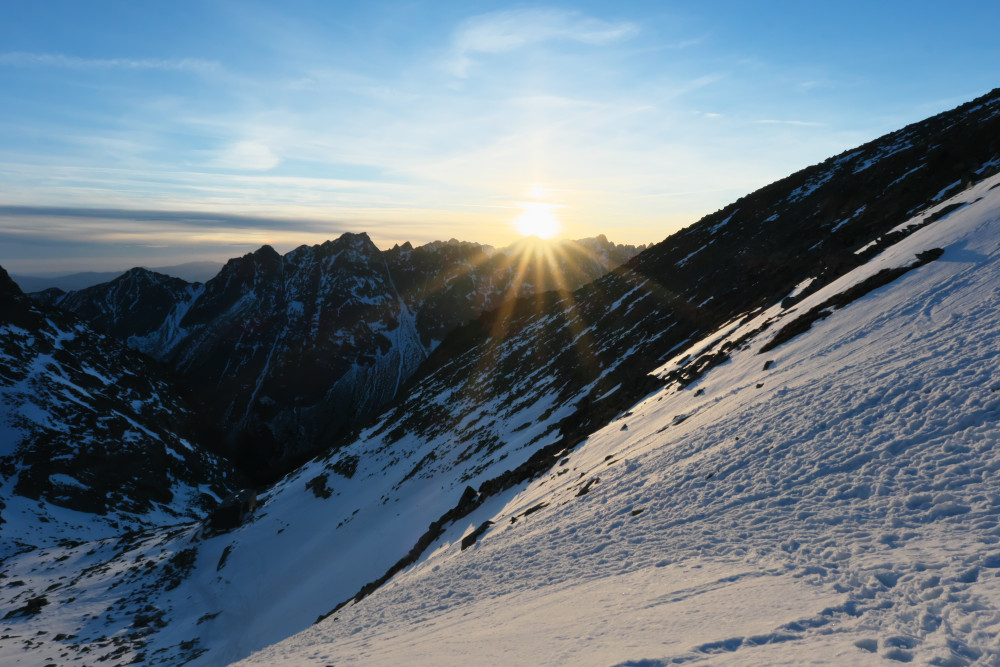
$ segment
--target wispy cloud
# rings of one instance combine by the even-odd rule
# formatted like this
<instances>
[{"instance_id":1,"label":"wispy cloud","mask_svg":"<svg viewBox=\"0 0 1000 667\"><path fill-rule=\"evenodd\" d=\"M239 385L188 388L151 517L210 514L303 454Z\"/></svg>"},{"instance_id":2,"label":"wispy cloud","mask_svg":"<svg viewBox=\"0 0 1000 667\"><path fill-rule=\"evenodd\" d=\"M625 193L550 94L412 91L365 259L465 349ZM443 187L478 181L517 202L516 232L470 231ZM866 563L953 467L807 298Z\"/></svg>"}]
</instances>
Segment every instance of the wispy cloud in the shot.
<instances>
[{"instance_id":1,"label":"wispy cloud","mask_svg":"<svg viewBox=\"0 0 1000 667\"><path fill-rule=\"evenodd\" d=\"M451 72L460 77L466 77L476 54L494 54L512 51L529 45L552 41L567 41L595 45L604 45L629 38L638 31L637 25L626 22L610 22L586 16L577 12L553 9L524 8L490 13L474 17L463 23L455 33L453 41L453 57L450 63Z\"/></svg>"},{"instance_id":2,"label":"wispy cloud","mask_svg":"<svg viewBox=\"0 0 1000 667\"><path fill-rule=\"evenodd\" d=\"M258 141L248 140L234 142L222 150L210 166L226 169L239 170L266 171L272 169L280 164L281 160L271 149L267 144Z\"/></svg>"},{"instance_id":3,"label":"wispy cloud","mask_svg":"<svg viewBox=\"0 0 1000 667\"><path fill-rule=\"evenodd\" d=\"M116 58L104 59L84 58L60 54L46 53L12 52L0 54L0 66L27 67L48 67L84 70L153 70L207 72L221 70L222 66L217 62L194 58L169 59L133 58Z\"/></svg>"},{"instance_id":4,"label":"wispy cloud","mask_svg":"<svg viewBox=\"0 0 1000 667\"><path fill-rule=\"evenodd\" d=\"M758 124L779 125L784 125L808 127L825 127L829 125L823 122L792 120L765 119L756 121L754 122Z\"/></svg>"},{"instance_id":5,"label":"wispy cloud","mask_svg":"<svg viewBox=\"0 0 1000 667\"><path fill-rule=\"evenodd\" d=\"M307 230L312 231L319 228L329 229L329 222L319 223L315 220L269 217L262 217L211 212L152 210L107 208L32 206L8 206L0 205L0 218L58 218L147 222L165 222L194 227L219 227L243 229L248 228Z\"/></svg>"}]
</instances>

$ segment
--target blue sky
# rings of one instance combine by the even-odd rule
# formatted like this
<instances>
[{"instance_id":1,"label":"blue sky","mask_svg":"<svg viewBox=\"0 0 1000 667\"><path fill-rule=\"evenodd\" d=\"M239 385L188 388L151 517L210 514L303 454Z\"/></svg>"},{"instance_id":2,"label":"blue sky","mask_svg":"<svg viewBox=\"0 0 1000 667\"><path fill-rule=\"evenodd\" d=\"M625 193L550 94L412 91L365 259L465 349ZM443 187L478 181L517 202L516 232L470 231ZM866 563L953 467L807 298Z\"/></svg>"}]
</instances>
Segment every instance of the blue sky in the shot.
<instances>
[{"instance_id":1,"label":"blue sky","mask_svg":"<svg viewBox=\"0 0 1000 667\"><path fill-rule=\"evenodd\" d=\"M954 10L931 2L578 2L570 3L416 2L123 2L0 2L0 264L15 272L124 268L239 255L268 242L281 250L365 230L380 246L453 237L501 245L517 239L519 215L541 209L561 224L560 236L575 238L603 233L619 242L653 242L777 178L916 120L958 105L999 85L998 2L969 2Z\"/></svg>"}]
</instances>

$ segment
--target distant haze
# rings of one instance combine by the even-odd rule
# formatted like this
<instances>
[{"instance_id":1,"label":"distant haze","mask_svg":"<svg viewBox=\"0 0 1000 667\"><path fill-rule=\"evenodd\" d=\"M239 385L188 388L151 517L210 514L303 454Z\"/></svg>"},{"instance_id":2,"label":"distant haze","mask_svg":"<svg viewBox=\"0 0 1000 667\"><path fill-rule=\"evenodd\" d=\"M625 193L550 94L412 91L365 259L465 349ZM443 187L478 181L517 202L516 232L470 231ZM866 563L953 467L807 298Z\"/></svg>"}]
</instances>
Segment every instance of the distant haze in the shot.
<instances>
[{"instance_id":1,"label":"distant haze","mask_svg":"<svg viewBox=\"0 0 1000 667\"><path fill-rule=\"evenodd\" d=\"M98 272L92 271L67 274L55 272L48 275L10 275L23 291L27 293L40 291L51 288L56 288L66 291L78 290L113 280L124 273L127 269L117 271ZM218 262L191 262L178 265L161 267L146 267L153 271L180 278L189 282L205 282L215 276L224 263Z\"/></svg>"}]
</instances>

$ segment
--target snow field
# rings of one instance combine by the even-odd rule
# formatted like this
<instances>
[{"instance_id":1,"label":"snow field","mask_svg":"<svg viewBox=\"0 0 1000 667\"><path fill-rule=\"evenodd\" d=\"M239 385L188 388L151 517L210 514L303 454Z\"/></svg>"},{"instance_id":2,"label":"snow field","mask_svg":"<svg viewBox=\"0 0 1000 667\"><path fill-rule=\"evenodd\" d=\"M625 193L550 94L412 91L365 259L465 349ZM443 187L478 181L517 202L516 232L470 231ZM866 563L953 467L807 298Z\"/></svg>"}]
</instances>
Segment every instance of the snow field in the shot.
<instances>
[{"instance_id":1,"label":"snow field","mask_svg":"<svg viewBox=\"0 0 1000 667\"><path fill-rule=\"evenodd\" d=\"M997 304L1000 292L1000 196L994 178L950 200L969 204L915 233L874 260L802 301L723 364L683 390L669 385L590 438L550 475L520 489L499 512L480 510L445 535L435 551L365 599L302 633L248 658L243 664L377 664L542 663L607 664L881 664L990 665L1000 663L1000 448L1000 379ZM764 355L756 351L791 318L883 268L911 264L916 253L941 246L945 255L815 322L810 330ZM487 518L495 522L470 550L460 551L460 539ZM733 337L778 314L776 308L731 333Z\"/></svg>"}]
</instances>

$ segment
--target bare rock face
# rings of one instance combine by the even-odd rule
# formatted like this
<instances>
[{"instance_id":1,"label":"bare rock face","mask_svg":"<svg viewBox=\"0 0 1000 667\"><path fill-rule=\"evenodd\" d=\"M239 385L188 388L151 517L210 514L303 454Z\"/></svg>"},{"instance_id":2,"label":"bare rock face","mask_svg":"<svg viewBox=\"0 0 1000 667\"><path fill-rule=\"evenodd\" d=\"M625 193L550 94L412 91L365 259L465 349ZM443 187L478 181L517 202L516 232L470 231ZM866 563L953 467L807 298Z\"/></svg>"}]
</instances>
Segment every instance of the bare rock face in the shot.
<instances>
[{"instance_id":1,"label":"bare rock face","mask_svg":"<svg viewBox=\"0 0 1000 667\"><path fill-rule=\"evenodd\" d=\"M11 303L23 300L24 296L18 286L10 277L6 271L0 266L0 303Z\"/></svg>"},{"instance_id":2,"label":"bare rock face","mask_svg":"<svg viewBox=\"0 0 1000 667\"><path fill-rule=\"evenodd\" d=\"M380 252L364 234L345 235L335 241L294 250L283 257L267 246L252 254L230 261L215 279L211 280L180 322L183 335L162 356L197 394L208 413L218 417L232 437L233 454L253 468L261 463L269 467L306 456L358 418L367 416L393 397L400 383L418 366L425 354L416 334L413 318L396 294L391 276Z\"/></svg>"}]
</instances>

